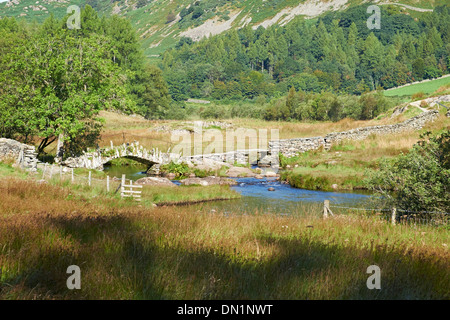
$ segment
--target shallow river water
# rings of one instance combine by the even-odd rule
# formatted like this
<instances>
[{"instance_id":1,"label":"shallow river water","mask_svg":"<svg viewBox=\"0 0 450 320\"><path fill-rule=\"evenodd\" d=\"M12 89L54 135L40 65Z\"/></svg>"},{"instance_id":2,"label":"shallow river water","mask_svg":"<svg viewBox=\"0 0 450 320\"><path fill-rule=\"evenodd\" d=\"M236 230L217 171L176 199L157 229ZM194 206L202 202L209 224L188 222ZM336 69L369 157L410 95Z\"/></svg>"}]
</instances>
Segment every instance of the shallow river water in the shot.
<instances>
[{"instance_id":1,"label":"shallow river water","mask_svg":"<svg viewBox=\"0 0 450 320\"><path fill-rule=\"evenodd\" d=\"M324 200L330 200L330 205L335 205L353 207L362 207L370 198L370 194L364 191L354 192L334 192L316 191L294 188L287 184L282 183L274 178L254 179L256 178L236 178L238 185L230 187L242 195L240 199L233 200L206 202L194 206L201 211L214 211L226 213L243 214L249 214L257 212L287 215L305 211L308 207L315 211L319 210L323 205ZM123 174L126 174L126 178L135 180L146 176L139 168L127 167L119 167L113 166L105 168L109 175L119 177ZM271 186L276 191L268 191ZM173 182L179 184L178 180Z\"/></svg>"},{"instance_id":2,"label":"shallow river water","mask_svg":"<svg viewBox=\"0 0 450 320\"><path fill-rule=\"evenodd\" d=\"M369 194L350 192L346 193L340 192L332 192L316 191L294 188L287 184L282 183L271 178L260 179L250 178L237 178L238 185L231 187L242 195L241 199L226 201L221 201L205 203L198 205L199 209L206 210L214 210L226 213L235 213L250 214L255 212L288 215L303 212L309 208L316 211L323 207L324 200L330 200L330 204L335 205L356 207L361 206L370 198ZM274 191L268 191L270 187L274 188Z\"/></svg>"}]
</instances>

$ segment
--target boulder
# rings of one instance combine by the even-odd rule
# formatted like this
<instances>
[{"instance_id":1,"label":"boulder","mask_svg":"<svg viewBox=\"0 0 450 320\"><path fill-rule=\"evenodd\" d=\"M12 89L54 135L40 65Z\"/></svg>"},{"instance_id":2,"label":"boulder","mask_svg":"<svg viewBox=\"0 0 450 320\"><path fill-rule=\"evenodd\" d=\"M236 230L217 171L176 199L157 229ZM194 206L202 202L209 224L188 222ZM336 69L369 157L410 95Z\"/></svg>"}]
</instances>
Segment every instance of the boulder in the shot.
<instances>
[{"instance_id":1,"label":"boulder","mask_svg":"<svg viewBox=\"0 0 450 320\"><path fill-rule=\"evenodd\" d=\"M176 184L172 183L169 179L160 177L146 177L139 179L134 183L140 185L159 186L164 186L173 187L177 186Z\"/></svg>"},{"instance_id":2,"label":"boulder","mask_svg":"<svg viewBox=\"0 0 450 320\"><path fill-rule=\"evenodd\" d=\"M256 175L251 169L244 167L233 167L226 171L227 176L230 177L253 177Z\"/></svg>"},{"instance_id":3,"label":"boulder","mask_svg":"<svg viewBox=\"0 0 450 320\"><path fill-rule=\"evenodd\" d=\"M211 159L203 158L205 159L200 159L194 160L194 162L196 166L195 168L202 170L209 171L215 171L219 170L224 166L229 167L227 168L231 167L231 165L225 162L217 161Z\"/></svg>"},{"instance_id":4,"label":"boulder","mask_svg":"<svg viewBox=\"0 0 450 320\"><path fill-rule=\"evenodd\" d=\"M231 179L224 178L218 177L207 177L203 178L190 178L182 180L179 182L183 185L200 185L204 186L215 185L236 185L237 183L235 180Z\"/></svg>"},{"instance_id":5,"label":"boulder","mask_svg":"<svg viewBox=\"0 0 450 320\"><path fill-rule=\"evenodd\" d=\"M279 162L279 160L278 155L267 155L260 160L259 159L258 165L262 167L269 167L275 164L278 164Z\"/></svg>"},{"instance_id":6,"label":"boulder","mask_svg":"<svg viewBox=\"0 0 450 320\"><path fill-rule=\"evenodd\" d=\"M169 172L170 173L165 173L164 176L165 177L170 180L171 180L175 179L176 175L175 173Z\"/></svg>"},{"instance_id":7,"label":"boulder","mask_svg":"<svg viewBox=\"0 0 450 320\"><path fill-rule=\"evenodd\" d=\"M265 176L268 177L277 177L277 173L270 171L269 171L265 173Z\"/></svg>"}]
</instances>

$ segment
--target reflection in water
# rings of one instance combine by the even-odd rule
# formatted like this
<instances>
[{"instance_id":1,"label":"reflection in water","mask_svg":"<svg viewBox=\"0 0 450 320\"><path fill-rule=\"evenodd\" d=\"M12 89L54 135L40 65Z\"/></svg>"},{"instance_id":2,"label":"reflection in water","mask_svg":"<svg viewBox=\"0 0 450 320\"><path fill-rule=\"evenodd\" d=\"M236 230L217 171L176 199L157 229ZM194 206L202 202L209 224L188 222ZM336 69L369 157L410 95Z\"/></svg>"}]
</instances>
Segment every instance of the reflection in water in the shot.
<instances>
[{"instance_id":1,"label":"reflection in water","mask_svg":"<svg viewBox=\"0 0 450 320\"><path fill-rule=\"evenodd\" d=\"M122 177L122 173L126 175L126 179L130 179L134 181L147 176L145 172L147 168L146 166L124 166L110 165L106 166L105 164L104 168L104 172L108 174L111 177L116 177L120 179Z\"/></svg>"}]
</instances>

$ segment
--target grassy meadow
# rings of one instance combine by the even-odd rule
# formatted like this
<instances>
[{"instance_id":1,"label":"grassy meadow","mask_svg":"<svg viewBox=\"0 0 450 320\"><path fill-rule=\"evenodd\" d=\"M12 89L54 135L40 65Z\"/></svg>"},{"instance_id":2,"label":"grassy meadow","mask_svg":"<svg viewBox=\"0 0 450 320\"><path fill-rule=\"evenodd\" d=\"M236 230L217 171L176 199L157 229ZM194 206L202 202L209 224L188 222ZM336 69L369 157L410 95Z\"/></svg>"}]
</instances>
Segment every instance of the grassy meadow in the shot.
<instances>
[{"instance_id":1,"label":"grassy meadow","mask_svg":"<svg viewBox=\"0 0 450 320\"><path fill-rule=\"evenodd\" d=\"M377 170L380 159L385 158L391 158L397 156L402 153L407 153L416 142L420 139L420 135L427 131L436 133L446 129L450 128L450 120L442 112L438 119L433 122L426 124L420 131L409 131L397 134L392 134L380 136L374 135L369 136L367 139L359 141L343 141L339 144L332 145L330 151L325 151L320 149L307 152L291 158L282 158L282 165L284 169L288 168L282 175L292 186L309 189L333 190L332 185L336 183L337 189L344 190L362 189L366 187L365 178L369 175L371 171Z\"/></svg>"},{"instance_id":2,"label":"grassy meadow","mask_svg":"<svg viewBox=\"0 0 450 320\"><path fill-rule=\"evenodd\" d=\"M87 186L87 170L75 169L75 183L71 183L70 175L55 173L49 183L39 183L42 171L34 175L20 170L5 162L0 167L0 299L450 299L449 244L448 227L417 224L390 224L381 213L364 215L359 212L346 212L323 220L321 205L302 206L291 216L254 213L248 215L200 211L195 205L173 206L169 204L219 199L231 199L239 196L227 186L206 187L194 186L169 188L144 187L142 203L122 199L114 191L119 181L111 180L111 193L106 192L105 173L93 171L91 187ZM346 188L358 187L368 170L376 169L377 159L407 152L425 130L436 131L449 127L449 120L443 115L420 131L380 137L372 136L363 141L345 142L326 152L320 150L306 153L283 162L292 166L285 173L329 179L322 187L326 190L331 182ZM280 128L281 138L297 135L312 136L378 123L388 124L399 120L381 116L379 119L365 122L344 120L334 123L285 123L236 120L236 126L245 125L256 128ZM155 135L169 135L165 132L152 132L150 128L167 122L153 122L136 117L105 114L111 118L106 120L105 133L151 133ZM67 290L67 268L70 264L81 267L81 290ZM368 290L366 268L375 264L381 268L381 290Z\"/></svg>"},{"instance_id":3,"label":"grassy meadow","mask_svg":"<svg viewBox=\"0 0 450 320\"><path fill-rule=\"evenodd\" d=\"M105 197L95 199L70 197L73 190L60 186L10 178L0 179L0 299L449 299L449 274L448 229L423 226L392 225L377 216L342 215L324 220L320 218L320 207L307 207L297 216L255 215L225 215L219 212L215 213L195 212L191 206L152 208L124 203L117 199ZM367 290L367 267L376 264L382 269L381 290ZM81 290L68 290L66 286L68 265L78 265L81 269Z\"/></svg>"},{"instance_id":4,"label":"grassy meadow","mask_svg":"<svg viewBox=\"0 0 450 320\"><path fill-rule=\"evenodd\" d=\"M422 92L426 94L430 94L442 87L448 87L450 84L450 78L448 75L447 77L436 79L415 84L409 85L403 87L387 90L384 91L384 95L389 97L398 96L411 96L417 93Z\"/></svg>"}]
</instances>

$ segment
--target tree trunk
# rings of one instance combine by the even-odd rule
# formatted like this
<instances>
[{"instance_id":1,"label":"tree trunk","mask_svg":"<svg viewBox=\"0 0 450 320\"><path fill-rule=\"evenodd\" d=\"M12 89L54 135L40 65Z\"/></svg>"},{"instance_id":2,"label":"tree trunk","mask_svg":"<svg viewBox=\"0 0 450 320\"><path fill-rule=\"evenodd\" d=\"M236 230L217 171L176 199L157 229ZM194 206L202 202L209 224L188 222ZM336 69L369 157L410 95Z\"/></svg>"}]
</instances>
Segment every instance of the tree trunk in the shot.
<instances>
[{"instance_id":1,"label":"tree trunk","mask_svg":"<svg viewBox=\"0 0 450 320\"><path fill-rule=\"evenodd\" d=\"M46 138L44 138L39 145L37 150L38 154L39 155L43 153L45 148L56 140L56 137L53 137L53 139L51 139L48 137Z\"/></svg>"}]
</instances>

